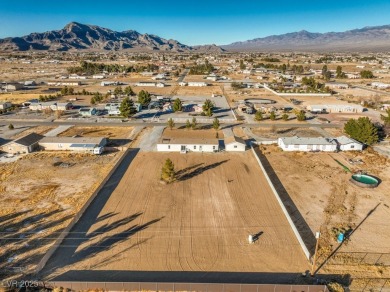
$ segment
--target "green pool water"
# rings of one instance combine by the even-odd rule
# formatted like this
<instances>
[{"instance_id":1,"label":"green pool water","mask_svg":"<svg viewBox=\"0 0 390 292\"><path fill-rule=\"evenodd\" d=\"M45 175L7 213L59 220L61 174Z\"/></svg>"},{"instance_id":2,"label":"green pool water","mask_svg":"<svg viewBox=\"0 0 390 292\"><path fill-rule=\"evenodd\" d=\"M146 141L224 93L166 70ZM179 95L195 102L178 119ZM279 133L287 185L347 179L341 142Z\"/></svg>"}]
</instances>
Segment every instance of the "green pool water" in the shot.
<instances>
[{"instance_id":1,"label":"green pool water","mask_svg":"<svg viewBox=\"0 0 390 292\"><path fill-rule=\"evenodd\" d=\"M364 175L356 174L352 176L353 179L359 182L370 185L376 185L378 184L378 180L373 177L372 177L368 175Z\"/></svg>"}]
</instances>

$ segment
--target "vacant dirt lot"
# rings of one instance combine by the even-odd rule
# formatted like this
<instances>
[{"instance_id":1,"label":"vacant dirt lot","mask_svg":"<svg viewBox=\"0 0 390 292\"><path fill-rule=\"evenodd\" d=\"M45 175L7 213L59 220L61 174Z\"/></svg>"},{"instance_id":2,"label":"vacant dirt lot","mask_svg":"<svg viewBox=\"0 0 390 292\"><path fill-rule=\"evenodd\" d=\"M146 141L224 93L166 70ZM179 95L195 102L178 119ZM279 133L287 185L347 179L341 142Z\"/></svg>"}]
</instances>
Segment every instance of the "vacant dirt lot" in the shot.
<instances>
[{"instance_id":1,"label":"vacant dirt lot","mask_svg":"<svg viewBox=\"0 0 390 292\"><path fill-rule=\"evenodd\" d=\"M12 163L0 164L0 203L2 207L0 211L0 280L4 279L9 276L30 272L57 237L62 230L67 226L74 215L88 199L100 182L107 174L119 156L115 154L99 156L93 156L88 154L58 153L36 153L27 155ZM60 165L62 161L65 165Z\"/></svg>"},{"instance_id":2,"label":"vacant dirt lot","mask_svg":"<svg viewBox=\"0 0 390 292\"><path fill-rule=\"evenodd\" d=\"M294 136L305 137L320 137L322 136L319 132L314 129L308 128L299 128L289 127L286 124L287 128L253 128L251 129L253 133L263 138L276 139L279 137L290 137Z\"/></svg>"},{"instance_id":3,"label":"vacant dirt lot","mask_svg":"<svg viewBox=\"0 0 390 292\"><path fill-rule=\"evenodd\" d=\"M133 127L92 127L74 126L65 131L58 135L61 137L71 137L77 135L88 137L106 137L111 139L124 138L128 138L131 133L133 129Z\"/></svg>"},{"instance_id":4,"label":"vacant dirt lot","mask_svg":"<svg viewBox=\"0 0 390 292\"><path fill-rule=\"evenodd\" d=\"M203 130L201 129L190 130L176 129L172 129L166 128L164 131L162 136L166 137L167 138L181 138L185 139L186 138L207 139L215 139L216 137L216 133L218 133L218 138L223 140L224 136L222 129L216 132L214 129Z\"/></svg>"},{"instance_id":5,"label":"vacant dirt lot","mask_svg":"<svg viewBox=\"0 0 390 292\"><path fill-rule=\"evenodd\" d=\"M289 194L313 232L321 230L322 235L320 240L319 259L319 265L338 245L336 237L340 231L354 231L348 241L343 244L339 251L345 255L345 264L351 264L348 255L356 255L356 253L378 253L376 257L385 264L390 266L390 256L386 255L379 259L380 253L389 253L390 247L390 202L390 193L389 189L390 179L390 161L370 150L366 150L362 153L354 152L330 153L289 153L280 151L274 146L266 146L263 150L284 187ZM384 267L380 274L377 266L370 267L363 259L360 266L352 266L325 265L322 271L344 273L367 277L390 277L390 267ZM345 171L337 161L348 167L353 172L363 170L381 179L381 183L376 189L365 189L357 187L349 182L352 173ZM350 164L349 159L355 161L362 160L363 164ZM338 259L338 263L343 263L342 259Z\"/></svg>"},{"instance_id":6,"label":"vacant dirt lot","mask_svg":"<svg viewBox=\"0 0 390 292\"><path fill-rule=\"evenodd\" d=\"M104 278L114 280L125 271L140 271L255 272L302 273L309 267L301 248L251 152L230 155L226 153L210 154L138 153L115 189L102 204L101 208L88 210L94 219L76 226L72 237L66 239L45 269L47 274L60 275L70 270L74 272L78 270L101 271ZM177 174L177 181L167 185L160 183L160 173L163 162L168 158L173 160ZM248 244L248 234L258 234L258 240L253 244Z\"/></svg>"}]
</instances>

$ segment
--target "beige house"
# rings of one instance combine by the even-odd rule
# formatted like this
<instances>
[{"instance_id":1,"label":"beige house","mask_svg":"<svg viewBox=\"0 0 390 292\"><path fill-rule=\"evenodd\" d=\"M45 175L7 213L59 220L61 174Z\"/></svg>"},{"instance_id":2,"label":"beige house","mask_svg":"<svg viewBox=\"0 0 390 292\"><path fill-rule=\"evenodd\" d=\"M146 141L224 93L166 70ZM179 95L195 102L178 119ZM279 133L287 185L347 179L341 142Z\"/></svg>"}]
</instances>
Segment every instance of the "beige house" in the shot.
<instances>
[{"instance_id":1,"label":"beige house","mask_svg":"<svg viewBox=\"0 0 390 292\"><path fill-rule=\"evenodd\" d=\"M103 137L45 137L40 140L39 144L44 150L51 151L66 151L87 152L97 154L101 154L105 145L107 144L107 139Z\"/></svg>"},{"instance_id":2,"label":"beige house","mask_svg":"<svg viewBox=\"0 0 390 292\"><path fill-rule=\"evenodd\" d=\"M1 145L1 150L4 152L12 154L17 154L30 153L34 151L39 149L39 142L43 137L44 136L35 133L31 133L23 137L10 142L2 146Z\"/></svg>"}]
</instances>

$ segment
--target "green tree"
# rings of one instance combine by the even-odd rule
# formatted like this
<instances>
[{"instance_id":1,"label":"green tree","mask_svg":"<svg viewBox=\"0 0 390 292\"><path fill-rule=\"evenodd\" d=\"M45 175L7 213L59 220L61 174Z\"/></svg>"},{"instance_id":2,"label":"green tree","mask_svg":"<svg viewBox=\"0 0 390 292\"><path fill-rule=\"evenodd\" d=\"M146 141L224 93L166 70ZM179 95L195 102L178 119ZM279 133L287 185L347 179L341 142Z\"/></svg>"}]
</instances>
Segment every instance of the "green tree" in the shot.
<instances>
[{"instance_id":1,"label":"green tree","mask_svg":"<svg viewBox=\"0 0 390 292\"><path fill-rule=\"evenodd\" d=\"M215 130L218 131L220 127L220 123L218 119L219 118L214 118L213 123L213 125L212 125Z\"/></svg>"},{"instance_id":2,"label":"green tree","mask_svg":"<svg viewBox=\"0 0 390 292\"><path fill-rule=\"evenodd\" d=\"M147 91L141 90L138 94L138 102L142 104L142 105L146 105L150 103L151 99L150 93Z\"/></svg>"},{"instance_id":3,"label":"green tree","mask_svg":"<svg viewBox=\"0 0 390 292\"><path fill-rule=\"evenodd\" d=\"M232 82L231 84L231 88L235 90L239 90L240 89L245 88L244 84L241 82Z\"/></svg>"},{"instance_id":4,"label":"green tree","mask_svg":"<svg viewBox=\"0 0 390 292\"><path fill-rule=\"evenodd\" d=\"M176 98L173 104L172 108L174 112L182 111L182 101L178 98Z\"/></svg>"},{"instance_id":5,"label":"green tree","mask_svg":"<svg viewBox=\"0 0 390 292\"><path fill-rule=\"evenodd\" d=\"M118 96L118 95L122 95L123 93L122 87L119 86L115 88L114 93L114 94Z\"/></svg>"},{"instance_id":6,"label":"green tree","mask_svg":"<svg viewBox=\"0 0 390 292\"><path fill-rule=\"evenodd\" d=\"M240 65L240 70L245 70L246 68L246 66L243 61L244 60L240 60L240 64L239 67Z\"/></svg>"},{"instance_id":7,"label":"green tree","mask_svg":"<svg viewBox=\"0 0 390 292\"><path fill-rule=\"evenodd\" d=\"M270 120L276 120L276 115L274 111L273 110L270 114L270 118L269 116Z\"/></svg>"},{"instance_id":8,"label":"green tree","mask_svg":"<svg viewBox=\"0 0 390 292\"><path fill-rule=\"evenodd\" d=\"M186 129L190 129L192 125L191 124L191 123L187 118L186 123L186 127L185 125Z\"/></svg>"},{"instance_id":9,"label":"green tree","mask_svg":"<svg viewBox=\"0 0 390 292\"><path fill-rule=\"evenodd\" d=\"M346 78L346 74L342 71L342 67L341 66L337 66L336 71L336 78Z\"/></svg>"},{"instance_id":10,"label":"green tree","mask_svg":"<svg viewBox=\"0 0 390 292\"><path fill-rule=\"evenodd\" d=\"M126 86L128 87L125 87L124 91L125 95L130 96L134 96L135 94L135 93L132 88L131 86Z\"/></svg>"},{"instance_id":11,"label":"green tree","mask_svg":"<svg viewBox=\"0 0 390 292\"><path fill-rule=\"evenodd\" d=\"M15 129L14 128L13 124L12 123L8 125L8 129L11 130Z\"/></svg>"},{"instance_id":12,"label":"green tree","mask_svg":"<svg viewBox=\"0 0 390 292\"><path fill-rule=\"evenodd\" d=\"M389 107L386 111L386 115L382 115L381 113L381 119L384 123L386 125L390 125L390 109Z\"/></svg>"},{"instance_id":13,"label":"green tree","mask_svg":"<svg viewBox=\"0 0 390 292\"><path fill-rule=\"evenodd\" d=\"M173 163L168 157L165 162L162 168L161 173L161 179L166 182L169 183L173 182L175 179L175 168Z\"/></svg>"},{"instance_id":14,"label":"green tree","mask_svg":"<svg viewBox=\"0 0 390 292\"><path fill-rule=\"evenodd\" d=\"M364 70L360 72L361 78L366 79L370 79L374 78L374 76L372 72L373 71L368 70Z\"/></svg>"},{"instance_id":15,"label":"green tree","mask_svg":"<svg viewBox=\"0 0 390 292\"><path fill-rule=\"evenodd\" d=\"M127 118L135 114L136 113L136 109L135 109L133 100L132 100L128 97L126 97L121 103L119 110L122 116L126 118Z\"/></svg>"},{"instance_id":16,"label":"green tree","mask_svg":"<svg viewBox=\"0 0 390 292\"><path fill-rule=\"evenodd\" d=\"M290 116L286 113L284 113L281 117L283 121L288 121L289 117Z\"/></svg>"},{"instance_id":17,"label":"green tree","mask_svg":"<svg viewBox=\"0 0 390 292\"><path fill-rule=\"evenodd\" d=\"M172 130L175 126L174 120L171 118L169 119L168 119L167 123L168 127Z\"/></svg>"},{"instance_id":18,"label":"green tree","mask_svg":"<svg viewBox=\"0 0 390 292\"><path fill-rule=\"evenodd\" d=\"M211 115L212 117L214 107L214 103L209 99L206 99L206 100L203 106L202 107L203 111L206 115L210 117Z\"/></svg>"},{"instance_id":19,"label":"green tree","mask_svg":"<svg viewBox=\"0 0 390 292\"><path fill-rule=\"evenodd\" d=\"M372 123L368 117L361 117L357 119L351 119L345 124L344 129L345 133L349 135L352 138L368 145L371 145L377 142L378 142L378 131L374 124Z\"/></svg>"},{"instance_id":20,"label":"green tree","mask_svg":"<svg viewBox=\"0 0 390 292\"><path fill-rule=\"evenodd\" d=\"M256 110L255 117L254 119L257 121L259 121L263 120L263 114L259 109L257 112Z\"/></svg>"},{"instance_id":21,"label":"green tree","mask_svg":"<svg viewBox=\"0 0 390 292\"><path fill-rule=\"evenodd\" d=\"M192 129L196 129L197 125L197 121L195 117L193 117L192 120L191 125Z\"/></svg>"},{"instance_id":22,"label":"green tree","mask_svg":"<svg viewBox=\"0 0 390 292\"><path fill-rule=\"evenodd\" d=\"M306 119L305 112L303 110L299 110L301 111L296 112L296 117L298 121L305 121Z\"/></svg>"}]
</instances>

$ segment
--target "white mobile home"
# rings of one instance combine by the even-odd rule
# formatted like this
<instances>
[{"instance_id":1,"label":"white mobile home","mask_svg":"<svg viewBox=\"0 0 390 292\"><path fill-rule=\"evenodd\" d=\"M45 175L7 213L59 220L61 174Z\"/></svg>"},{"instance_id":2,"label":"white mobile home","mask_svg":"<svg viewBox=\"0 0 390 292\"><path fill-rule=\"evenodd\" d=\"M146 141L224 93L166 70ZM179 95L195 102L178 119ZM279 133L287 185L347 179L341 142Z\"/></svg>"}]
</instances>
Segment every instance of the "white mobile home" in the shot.
<instances>
[{"instance_id":1,"label":"white mobile home","mask_svg":"<svg viewBox=\"0 0 390 292\"><path fill-rule=\"evenodd\" d=\"M219 143L218 139L195 139L190 138L186 139L166 138L163 137L157 145L157 151L162 152L179 152L183 153L192 152L219 152Z\"/></svg>"},{"instance_id":2,"label":"white mobile home","mask_svg":"<svg viewBox=\"0 0 390 292\"><path fill-rule=\"evenodd\" d=\"M319 137L317 138L300 137L294 136L296 137L288 137L278 138L278 146L285 151L306 151L304 152L317 151L332 152L337 151L337 142L333 139Z\"/></svg>"},{"instance_id":3,"label":"white mobile home","mask_svg":"<svg viewBox=\"0 0 390 292\"><path fill-rule=\"evenodd\" d=\"M309 105L308 104L307 109L313 112L315 111L319 112L320 111L330 113L360 113L364 112L365 108L360 105L350 104L329 104L327 105Z\"/></svg>"},{"instance_id":4,"label":"white mobile home","mask_svg":"<svg viewBox=\"0 0 390 292\"><path fill-rule=\"evenodd\" d=\"M234 152L241 152L246 150L246 145L245 140L235 136L232 136L225 138L225 142L224 140L225 146L225 151Z\"/></svg>"},{"instance_id":5,"label":"white mobile home","mask_svg":"<svg viewBox=\"0 0 390 292\"><path fill-rule=\"evenodd\" d=\"M107 143L107 139L103 137L44 137L39 141L39 145L45 150L52 151L70 151L83 152L87 152L95 154L100 154L104 151L104 147Z\"/></svg>"},{"instance_id":6,"label":"white mobile home","mask_svg":"<svg viewBox=\"0 0 390 292\"><path fill-rule=\"evenodd\" d=\"M361 143L351 138L345 136L341 136L336 138L339 150L344 151L359 151L363 150L364 145Z\"/></svg>"}]
</instances>

